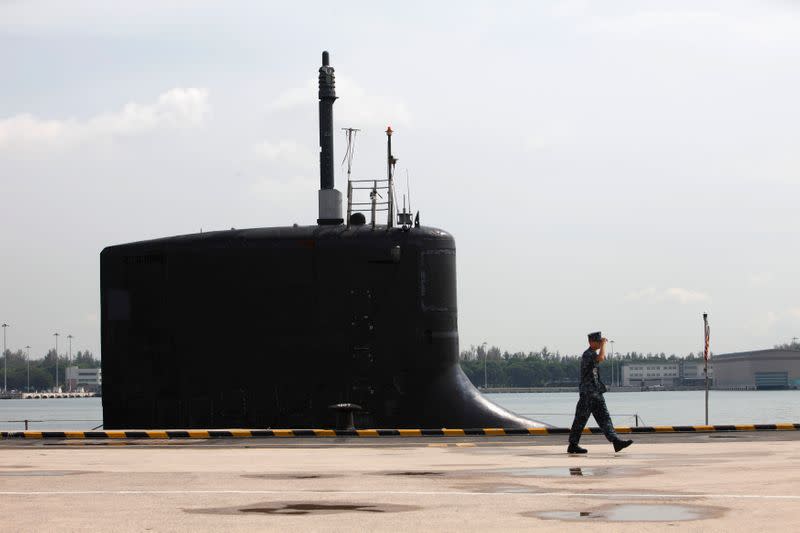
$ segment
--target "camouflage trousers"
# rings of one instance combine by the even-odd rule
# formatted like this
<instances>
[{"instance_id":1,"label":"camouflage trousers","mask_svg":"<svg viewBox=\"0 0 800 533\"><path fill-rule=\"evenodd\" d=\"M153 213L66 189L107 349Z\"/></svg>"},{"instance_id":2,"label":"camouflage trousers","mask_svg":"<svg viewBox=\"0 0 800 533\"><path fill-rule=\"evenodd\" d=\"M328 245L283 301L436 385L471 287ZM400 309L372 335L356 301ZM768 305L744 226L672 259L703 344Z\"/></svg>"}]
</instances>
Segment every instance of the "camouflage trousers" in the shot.
<instances>
[{"instance_id":1,"label":"camouflage trousers","mask_svg":"<svg viewBox=\"0 0 800 533\"><path fill-rule=\"evenodd\" d=\"M583 430L588 420L590 415L592 415L608 440L612 442L619 440L615 430L602 393L581 393L577 405L574 419L570 433L569 444L578 444Z\"/></svg>"}]
</instances>

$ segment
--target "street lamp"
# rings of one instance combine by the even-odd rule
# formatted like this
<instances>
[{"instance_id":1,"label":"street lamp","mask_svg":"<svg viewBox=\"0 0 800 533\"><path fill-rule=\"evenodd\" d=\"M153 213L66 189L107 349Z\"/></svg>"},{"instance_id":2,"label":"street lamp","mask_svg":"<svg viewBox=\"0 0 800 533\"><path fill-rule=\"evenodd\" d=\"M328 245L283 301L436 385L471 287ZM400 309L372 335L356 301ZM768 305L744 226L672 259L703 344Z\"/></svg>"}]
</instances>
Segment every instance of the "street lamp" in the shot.
<instances>
[{"instance_id":1,"label":"street lamp","mask_svg":"<svg viewBox=\"0 0 800 533\"><path fill-rule=\"evenodd\" d=\"M7 362L6 339L6 328L10 326L5 323L2 324L3 332L3 348L4 370L4 377L3 392L7 392Z\"/></svg>"},{"instance_id":2,"label":"street lamp","mask_svg":"<svg viewBox=\"0 0 800 533\"><path fill-rule=\"evenodd\" d=\"M68 362L68 370L71 365L72 350L71 349L71 342L73 337L70 333L67 337L69 341ZM68 388L69 392L72 392L72 381L68 381Z\"/></svg>"},{"instance_id":3,"label":"street lamp","mask_svg":"<svg viewBox=\"0 0 800 533\"><path fill-rule=\"evenodd\" d=\"M487 342L483 341L482 346L484 350L484 389L488 388L487 387L487 360L488 352L486 346L487 348Z\"/></svg>"},{"instance_id":4,"label":"street lamp","mask_svg":"<svg viewBox=\"0 0 800 533\"><path fill-rule=\"evenodd\" d=\"M27 373L27 384L26 388L27 392L30 392L30 348L32 348L28 345L24 348L26 348Z\"/></svg>"},{"instance_id":5,"label":"street lamp","mask_svg":"<svg viewBox=\"0 0 800 533\"><path fill-rule=\"evenodd\" d=\"M56 368L56 384L55 389L56 387L56 392L58 392L59 384L59 380L58 382L59 377L58 360L58 338L60 334L57 332L53 334L55 338L55 346Z\"/></svg>"}]
</instances>

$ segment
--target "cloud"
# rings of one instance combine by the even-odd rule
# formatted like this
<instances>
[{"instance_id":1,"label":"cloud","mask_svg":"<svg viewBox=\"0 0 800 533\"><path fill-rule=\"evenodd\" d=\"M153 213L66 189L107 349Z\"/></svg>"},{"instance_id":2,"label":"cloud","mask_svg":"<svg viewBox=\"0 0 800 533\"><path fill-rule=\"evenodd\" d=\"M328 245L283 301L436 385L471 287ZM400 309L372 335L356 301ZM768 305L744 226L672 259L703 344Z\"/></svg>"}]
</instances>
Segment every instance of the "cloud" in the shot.
<instances>
[{"instance_id":1,"label":"cloud","mask_svg":"<svg viewBox=\"0 0 800 533\"><path fill-rule=\"evenodd\" d=\"M751 274L748 278L749 285L752 287L762 287L770 285L773 280L774 280L775 276L772 272L759 272L757 273Z\"/></svg>"},{"instance_id":2,"label":"cloud","mask_svg":"<svg viewBox=\"0 0 800 533\"><path fill-rule=\"evenodd\" d=\"M272 162L278 161L287 163L293 166L304 168L316 168L318 156L309 148L292 140L283 140L275 142L265 140L256 144L253 150L256 156L261 159Z\"/></svg>"},{"instance_id":3,"label":"cloud","mask_svg":"<svg viewBox=\"0 0 800 533\"><path fill-rule=\"evenodd\" d=\"M661 290L653 287L649 287L641 290L631 292L626 295L626 300L641 301L654 303L666 301L671 301L683 304L698 302L704 302L709 300L709 296L701 292L689 290L684 288L674 287Z\"/></svg>"},{"instance_id":4,"label":"cloud","mask_svg":"<svg viewBox=\"0 0 800 533\"><path fill-rule=\"evenodd\" d=\"M796 329L800 324L800 307L782 308L778 311L772 310L758 313L749 321L748 325L749 333L764 336L769 336L773 338L778 338L782 335L792 335L796 333Z\"/></svg>"},{"instance_id":5,"label":"cloud","mask_svg":"<svg viewBox=\"0 0 800 533\"><path fill-rule=\"evenodd\" d=\"M377 126L385 128L387 124L408 125L411 121L411 115L404 103L396 99L396 95L388 96L383 96L371 90L367 90L350 77L344 75L336 74L336 88L339 98L334 106L334 112L338 122L345 122L353 127ZM281 93L271 102L266 107L266 111L270 113L293 111L300 107L307 106L316 101L318 86L316 78L310 80L302 86L287 89Z\"/></svg>"},{"instance_id":6,"label":"cloud","mask_svg":"<svg viewBox=\"0 0 800 533\"><path fill-rule=\"evenodd\" d=\"M302 175L296 175L286 179L281 179L264 177L254 180L251 185L252 192L277 197L290 198L300 194L311 196L315 198L315 193L318 188L318 182L314 177Z\"/></svg>"},{"instance_id":7,"label":"cloud","mask_svg":"<svg viewBox=\"0 0 800 533\"><path fill-rule=\"evenodd\" d=\"M798 29L799 18L796 12L788 11L781 13L760 14L727 12L685 10L646 11L616 16L588 16L580 26L584 31L639 39L668 39L672 41L689 38L697 40L709 39L709 34L716 31L737 36L749 42L772 43L781 44L800 40Z\"/></svg>"},{"instance_id":8,"label":"cloud","mask_svg":"<svg viewBox=\"0 0 800 533\"><path fill-rule=\"evenodd\" d=\"M208 90L201 88L174 88L160 95L155 102L148 104L141 104L133 102L126 104L117 112L102 114L83 120L73 119L59 120L39 118L30 114L20 114L4 119L0 119L0 150L20 147L43 146L63 147L98 139L137 135L164 128L194 127L202 124L209 111Z\"/></svg>"},{"instance_id":9,"label":"cloud","mask_svg":"<svg viewBox=\"0 0 800 533\"><path fill-rule=\"evenodd\" d=\"M316 192L319 187L318 179L310 175L297 174L286 178L266 177L260 177L250 182L248 194L252 200L256 201L261 208L269 211L271 217L281 225L286 225L287 220L298 223L308 223L316 219L317 209L317 197Z\"/></svg>"}]
</instances>

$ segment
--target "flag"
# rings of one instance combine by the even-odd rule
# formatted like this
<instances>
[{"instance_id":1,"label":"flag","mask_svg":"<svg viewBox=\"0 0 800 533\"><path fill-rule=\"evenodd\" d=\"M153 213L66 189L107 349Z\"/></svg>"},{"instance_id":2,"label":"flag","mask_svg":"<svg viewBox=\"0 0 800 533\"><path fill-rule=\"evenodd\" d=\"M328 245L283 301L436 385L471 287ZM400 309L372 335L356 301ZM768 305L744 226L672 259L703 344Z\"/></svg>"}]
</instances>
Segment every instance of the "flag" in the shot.
<instances>
[{"instance_id":1,"label":"flag","mask_svg":"<svg viewBox=\"0 0 800 533\"><path fill-rule=\"evenodd\" d=\"M707 361L709 360L710 334L710 327L708 321L707 314L703 314L704 324L704 335L705 339L704 346L704 360Z\"/></svg>"}]
</instances>

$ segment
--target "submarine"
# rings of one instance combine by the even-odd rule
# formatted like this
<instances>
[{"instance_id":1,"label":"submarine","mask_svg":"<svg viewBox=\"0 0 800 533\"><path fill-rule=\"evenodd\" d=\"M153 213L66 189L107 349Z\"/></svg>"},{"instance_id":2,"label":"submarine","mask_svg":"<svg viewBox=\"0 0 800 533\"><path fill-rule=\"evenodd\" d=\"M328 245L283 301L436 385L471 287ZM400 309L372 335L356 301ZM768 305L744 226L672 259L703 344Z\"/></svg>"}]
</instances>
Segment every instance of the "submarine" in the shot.
<instances>
[{"instance_id":1,"label":"submarine","mask_svg":"<svg viewBox=\"0 0 800 533\"><path fill-rule=\"evenodd\" d=\"M381 179L351 180L348 172L346 217L342 209L343 196L334 183L333 105L336 99L335 74L325 51L319 71L320 190L317 225L237 229L167 237L106 247L100 254L103 415L105 429L172 428L333 428L337 406L352 409L356 426L366 428L528 428L542 425L511 413L486 399L471 383L459 366L455 239L449 232L422 224L395 204L391 127L387 131L387 176ZM368 195L368 201L355 202L359 193Z\"/></svg>"}]
</instances>

